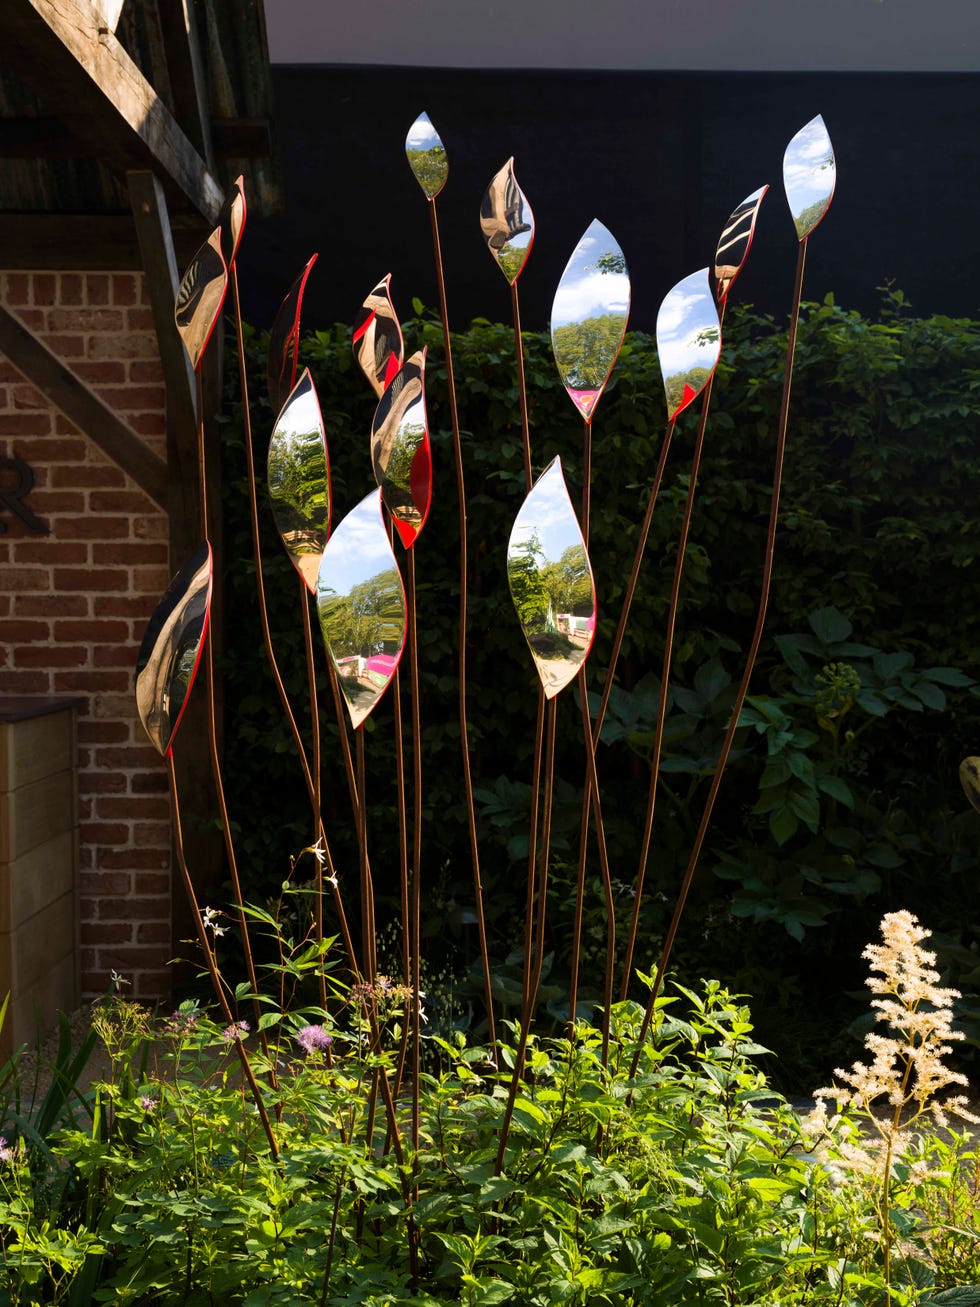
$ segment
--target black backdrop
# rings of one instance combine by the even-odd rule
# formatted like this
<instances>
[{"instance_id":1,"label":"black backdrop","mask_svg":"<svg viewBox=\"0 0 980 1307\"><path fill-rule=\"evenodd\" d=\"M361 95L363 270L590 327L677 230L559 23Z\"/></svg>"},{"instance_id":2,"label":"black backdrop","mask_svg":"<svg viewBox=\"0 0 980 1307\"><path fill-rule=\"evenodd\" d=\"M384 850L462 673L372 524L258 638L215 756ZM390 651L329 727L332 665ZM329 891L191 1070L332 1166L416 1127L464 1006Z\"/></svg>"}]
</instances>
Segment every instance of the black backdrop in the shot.
<instances>
[{"instance_id":1,"label":"black backdrop","mask_svg":"<svg viewBox=\"0 0 980 1307\"><path fill-rule=\"evenodd\" d=\"M815 300L832 290L841 304L874 313L886 278L906 293L916 313L980 314L980 291L972 233L980 205L980 74L764 74L486 71L371 67L278 66L273 69L277 136L284 180L285 212L250 224L240 260L244 314L258 328L268 327L282 296L312 251L321 256L310 280L303 320L307 326L349 320L378 278L391 271L396 310L410 317L412 297L437 304L426 203L404 159L404 135L419 111L428 111L448 150L451 176L438 202L452 321L462 327L475 316L507 321L511 311L506 283L483 246L478 224L479 201L491 177L510 154L537 223L535 246L520 283L523 322L530 330L546 327L557 280L580 235L595 216L610 228L625 251L633 286L632 325L652 330L660 301L674 283L711 260L721 225L738 202L764 182L771 184L739 295L780 316L788 309L796 242L781 186L782 153L789 138L818 112L824 116L837 156L839 188L829 215L810 241L805 294Z\"/></svg>"}]
</instances>

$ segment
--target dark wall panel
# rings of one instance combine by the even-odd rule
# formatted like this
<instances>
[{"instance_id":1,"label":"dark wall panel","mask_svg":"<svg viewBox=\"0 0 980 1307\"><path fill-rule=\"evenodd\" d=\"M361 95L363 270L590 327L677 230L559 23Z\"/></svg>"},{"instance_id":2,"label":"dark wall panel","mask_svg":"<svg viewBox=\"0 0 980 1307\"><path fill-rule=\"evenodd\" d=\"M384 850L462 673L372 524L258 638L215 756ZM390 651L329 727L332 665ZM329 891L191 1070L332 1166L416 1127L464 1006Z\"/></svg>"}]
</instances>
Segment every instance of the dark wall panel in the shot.
<instances>
[{"instance_id":1,"label":"dark wall panel","mask_svg":"<svg viewBox=\"0 0 980 1307\"><path fill-rule=\"evenodd\" d=\"M244 312L257 327L267 327L288 285L314 250L321 256L306 293L305 324L350 320L370 286L390 270L397 309L407 318L413 295L434 306L436 295L426 203L404 160L404 135L418 113L426 109L448 147L450 182L438 201L451 315L460 327L476 316L507 321L510 311L507 285L482 244L478 223L479 200L492 175L513 153L517 177L535 213L538 236L520 287L524 324L544 328L557 282L577 239L595 216L611 228L625 251L633 283L633 326L653 329L660 300L676 281L710 261L721 224L741 199L767 180L771 185L740 295L781 316L788 309L796 242L781 187L782 152L793 133L818 112L825 118L838 158L838 191L829 216L810 241L806 294L815 300L832 290L841 304L874 313L887 278L904 291L917 312L980 316L980 292L970 225L980 211L980 74L781 74L527 72L280 66L273 70L286 211L277 217L251 223L240 260Z\"/></svg>"}]
</instances>

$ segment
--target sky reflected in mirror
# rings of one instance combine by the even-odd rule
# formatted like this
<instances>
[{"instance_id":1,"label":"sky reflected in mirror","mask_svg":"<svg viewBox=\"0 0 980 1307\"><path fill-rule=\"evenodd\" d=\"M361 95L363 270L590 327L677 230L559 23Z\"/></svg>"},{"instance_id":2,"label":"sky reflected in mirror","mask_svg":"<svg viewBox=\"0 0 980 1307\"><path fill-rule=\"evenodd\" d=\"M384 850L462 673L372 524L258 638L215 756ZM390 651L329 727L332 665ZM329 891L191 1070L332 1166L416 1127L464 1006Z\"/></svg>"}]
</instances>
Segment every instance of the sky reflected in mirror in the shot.
<instances>
[{"instance_id":1,"label":"sky reflected in mirror","mask_svg":"<svg viewBox=\"0 0 980 1307\"><path fill-rule=\"evenodd\" d=\"M534 238L534 218L529 204L516 180L513 165L515 161L511 157L494 177L482 200L480 216L481 230L490 252L500 267L509 284L514 285L526 264Z\"/></svg>"},{"instance_id":2,"label":"sky reflected in mirror","mask_svg":"<svg viewBox=\"0 0 980 1307\"><path fill-rule=\"evenodd\" d=\"M708 268L704 268L682 280L665 297L658 313L656 332L658 353L664 384L669 418L674 419L700 394L712 375L720 356L721 336L718 313L708 276Z\"/></svg>"},{"instance_id":3,"label":"sky reflected in mirror","mask_svg":"<svg viewBox=\"0 0 980 1307\"><path fill-rule=\"evenodd\" d=\"M836 168L833 147L822 116L817 115L792 138L784 154L783 173L785 191L798 239L803 240L812 232L825 215L833 197L836 180Z\"/></svg>"},{"instance_id":4,"label":"sky reflected in mirror","mask_svg":"<svg viewBox=\"0 0 980 1307\"><path fill-rule=\"evenodd\" d=\"M448 157L442 141L427 114L423 111L408 130L406 141L406 153L411 170L427 198L434 199L445 186L448 176Z\"/></svg>"}]
</instances>

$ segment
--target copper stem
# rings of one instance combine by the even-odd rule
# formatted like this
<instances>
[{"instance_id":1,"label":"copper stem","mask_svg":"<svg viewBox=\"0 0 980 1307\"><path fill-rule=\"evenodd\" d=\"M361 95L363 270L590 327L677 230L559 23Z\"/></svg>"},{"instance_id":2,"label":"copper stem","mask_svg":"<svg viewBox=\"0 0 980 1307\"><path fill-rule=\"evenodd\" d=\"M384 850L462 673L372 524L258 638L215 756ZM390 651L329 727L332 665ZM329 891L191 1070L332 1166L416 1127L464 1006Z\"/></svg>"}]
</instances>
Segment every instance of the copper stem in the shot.
<instances>
[{"instance_id":1,"label":"copper stem","mask_svg":"<svg viewBox=\"0 0 980 1307\"><path fill-rule=\"evenodd\" d=\"M437 283L443 334L452 437L458 496L460 585L459 589L458 700L463 772L474 887L475 907L488 1022L488 1037L491 1048L496 1043L489 955L487 941L467 724L466 642L467 628L467 585L468 567L466 499L460 432L444 274L436 203L434 197L429 203Z\"/></svg>"},{"instance_id":2,"label":"copper stem","mask_svg":"<svg viewBox=\"0 0 980 1307\"><path fill-rule=\"evenodd\" d=\"M803 238L799 247L790 318L781 405L778 424L774 472L760 598L755 626L744 669L701 819L661 953L633 1059L631 1075L635 1075L641 1048L654 1014L656 1002L702 848L751 678L762 637L771 585L776 529L788 424L788 416L807 240Z\"/></svg>"},{"instance_id":3,"label":"copper stem","mask_svg":"<svg viewBox=\"0 0 980 1307\"><path fill-rule=\"evenodd\" d=\"M594 817L607 919L606 957L604 981L604 1002L602 1032L603 1037L601 1058L603 1067L607 1065L610 1035L611 1010L613 998L616 934L615 911L610 870L602 816L600 794L596 772L594 746L591 735L589 707L585 671L584 667L579 677L580 699L584 735L586 744L587 784L591 786L594 809ZM576 923L576 940L580 939L581 920ZM574 1016L571 1017L571 1037L574 1037Z\"/></svg>"},{"instance_id":4,"label":"copper stem","mask_svg":"<svg viewBox=\"0 0 980 1307\"><path fill-rule=\"evenodd\" d=\"M373 887L367 852L364 727L360 725L355 731L358 792L358 840L360 875L362 933L362 950L365 974L369 983L373 984L376 974L375 931Z\"/></svg>"},{"instance_id":5,"label":"copper stem","mask_svg":"<svg viewBox=\"0 0 980 1307\"><path fill-rule=\"evenodd\" d=\"M420 1132L420 1107L421 973L421 874L422 806L421 720L417 641L415 555L413 549L407 551L407 642L411 690L413 750L413 798L412 904L411 909L412 935L411 959L412 963L412 1137L417 1149Z\"/></svg>"},{"instance_id":6,"label":"copper stem","mask_svg":"<svg viewBox=\"0 0 980 1307\"><path fill-rule=\"evenodd\" d=\"M518 391L521 417L523 454L526 492L530 492L532 480L528 409L524 364L518 289L516 280L511 286L511 297L514 333Z\"/></svg>"},{"instance_id":7,"label":"copper stem","mask_svg":"<svg viewBox=\"0 0 980 1307\"><path fill-rule=\"evenodd\" d=\"M412 937L410 905L406 788L404 758L404 738L401 707L400 669L396 667L392 680L392 699L393 707L398 831L399 835L399 878L402 931L402 982L410 990L412 974ZM408 1051L411 1021L410 1004L406 1004L395 1074L394 1091L396 1099L400 1093Z\"/></svg>"}]
</instances>

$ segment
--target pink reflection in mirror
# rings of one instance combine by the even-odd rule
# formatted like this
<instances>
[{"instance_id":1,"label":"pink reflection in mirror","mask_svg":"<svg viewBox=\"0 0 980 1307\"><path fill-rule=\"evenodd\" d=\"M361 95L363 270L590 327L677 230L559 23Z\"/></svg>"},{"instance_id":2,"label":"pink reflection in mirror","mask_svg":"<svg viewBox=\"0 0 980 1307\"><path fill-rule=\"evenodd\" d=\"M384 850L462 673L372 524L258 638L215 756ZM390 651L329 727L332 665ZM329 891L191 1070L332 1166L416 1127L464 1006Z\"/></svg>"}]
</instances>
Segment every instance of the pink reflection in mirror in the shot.
<instances>
[{"instance_id":1,"label":"pink reflection in mirror","mask_svg":"<svg viewBox=\"0 0 980 1307\"><path fill-rule=\"evenodd\" d=\"M267 355L267 385L270 404L273 410L279 412L295 385L298 368L298 349L302 301L306 283L318 255L313 254L283 300L271 329Z\"/></svg>"},{"instance_id":2,"label":"pink reflection in mirror","mask_svg":"<svg viewBox=\"0 0 980 1307\"><path fill-rule=\"evenodd\" d=\"M425 524L431 504L432 488L432 462L424 391L426 350L415 353L396 374L378 405L372 425L371 452L375 477L381 489L383 499L404 546L411 549Z\"/></svg>"},{"instance_id":3,"label":"pink reflection in mirror","mask_svg":"<svg viewBox=\"0 0 980 1307\"><path fill-rule=\"evenodd\" d=\"M136 700L140 719L150 740L162 756L169 755L197 672L208 624L212 590L212 556L210 544L205 541L186 561L173 579L147 625L136 662Z\"/></svg>"},{"instance_id":4,"label":"pink reflection in mirror","mask_svg":"<svg viewBox=\"0 0 980 1307\"><path fill-rule=\"evenodd\" d=\"M698 397L712 376L720 358L721 340L720 322L715 299L709 282L708 269L704 268L679 282L664 299L658 313L656 331L658 355L664 384L669 418L673 420Z\"/></svg>"},{"instance_id":5,"label":"pink reflection in mirror","mask_svg":"<svg viewBox=\"0 0 980 1307\"><path fill-rule=\"evenodd\" d=\"M352 340L352 347L356 361L378 397L382 396L404 361L404 348L401 328L393 307L390 291L391 274L387 274L373 289L365 299L355 321Z\"/></svg>"},{"instance_id":6,"label":"pink reflection in mirror","mask_svg":"<svg viewBox=\"0 0 980 1307\"><path fill-rule=\"evenodd\" d=\"M381 514L381 489L368 494L336 527L324 551L317 580L317 602L320 625L326 648L336 671L352 725L359 728L383 696L400 662L406 638L406 599L398 567Z\"/></svg>"},{"instance_id":7,"label":"pink reflection in mirror","mask_svg":"<svg viewBox=\"0 0 980 1307\"><path fill-rule=\"evenodd\" d=\"M559 457L545 469L526 497L514 523L507 548L507 573L512 599L547 699L555 696L573 680L583 666L594 641L596 622L596 597L593 575L585 543L563 476Z\"/></svg>"}]
</instances>

